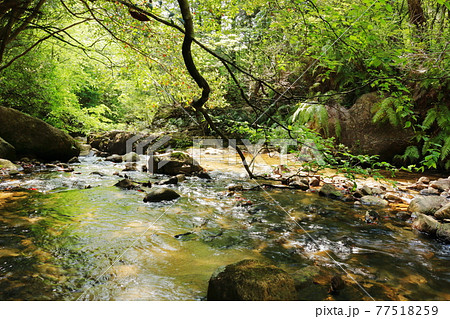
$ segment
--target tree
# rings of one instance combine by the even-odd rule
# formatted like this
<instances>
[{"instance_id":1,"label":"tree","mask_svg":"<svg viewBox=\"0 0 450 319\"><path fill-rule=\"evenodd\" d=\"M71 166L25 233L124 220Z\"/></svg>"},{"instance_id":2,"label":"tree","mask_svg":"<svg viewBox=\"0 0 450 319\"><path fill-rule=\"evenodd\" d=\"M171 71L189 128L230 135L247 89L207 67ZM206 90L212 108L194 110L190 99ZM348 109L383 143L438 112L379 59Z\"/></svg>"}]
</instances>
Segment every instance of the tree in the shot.
<instances>
[{"instance_id":1,"label":"tree","mask_svg":"<svg viewBox=\"0 0 450 319\"><path fill-rule=\"evenodd\" d=\"M426 22L426 20L422 6L421 0L408 0L408 7L409 13L410 23L416 25L416 26L420 31L425 26Z\"/></svg>"}]
</instances>

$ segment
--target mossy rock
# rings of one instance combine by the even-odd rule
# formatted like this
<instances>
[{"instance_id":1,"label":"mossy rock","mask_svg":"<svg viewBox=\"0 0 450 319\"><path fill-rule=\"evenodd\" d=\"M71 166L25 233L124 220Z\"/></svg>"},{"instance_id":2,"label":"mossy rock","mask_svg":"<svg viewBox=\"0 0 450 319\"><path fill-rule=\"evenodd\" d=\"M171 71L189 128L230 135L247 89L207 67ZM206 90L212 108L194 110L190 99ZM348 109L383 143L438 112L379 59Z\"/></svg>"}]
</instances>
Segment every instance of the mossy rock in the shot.
<instances>
[{"instance_id":1,"label":"mossy rock","mask_svg":"<svg viewBox=\"0 0 450 319\"><path fill-rule=\"evenodd\" d=\"M319 195L331 198L338 199L342 198L343 196L342 192L335 187L334 185L330 184L324 184L319 191Z\"/></svg>"},{"instance_id":2,"label":"mossy rock","mask_svg":"<svg viewBox=\"0 0 450 319\"><path fill-rule=\"evenodd\" d=\"M66 133L40 120L13 109L0 106L0 136L6 141L14 147L18 156L31 156L46 160L57 160L66 161L80 154L80 149L76 141Z\"/></svg>"},{"instance_id":3,"label":"mossy rock","mask_svg":"<svg viewBox=\"0 0 450 319\"><path fill-rule=\"evenodd\" d=\"M256 260L245 260L217 269L210 279L208 289L207 300L214 301L266 301L270 300L277 301L281 301L296 300L297 298L294 281L285 271L275 266Z\"/></svg>"},{"instance_id":4,"label":"mossy rock","mask_svg":"<svg viewBox=\"0 0 450 319\"><path fill-rule=\"evenodd\" d=\"M11 160L15 160L16 158L16 151L14 147L6 141L0 137L0 158Z\"/></svg>"}]
</instances>

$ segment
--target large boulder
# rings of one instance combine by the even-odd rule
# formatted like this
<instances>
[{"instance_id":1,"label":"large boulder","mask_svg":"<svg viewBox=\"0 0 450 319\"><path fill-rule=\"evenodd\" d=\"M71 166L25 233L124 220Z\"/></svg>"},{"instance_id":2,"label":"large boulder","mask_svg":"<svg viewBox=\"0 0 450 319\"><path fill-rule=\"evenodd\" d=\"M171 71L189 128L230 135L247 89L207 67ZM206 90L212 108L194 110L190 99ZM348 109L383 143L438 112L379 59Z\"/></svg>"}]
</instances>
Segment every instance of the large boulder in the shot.
<instances>
[{"instance_id":1,"label":"large boulder","mask_svg":"<svg viewBox=\"0 0 450 319\"><path fill-rule=\"evenodd\" d=\"M436 189L440 191L448 191L450 188L450 179L446 178L447 179L442 178L435 181L433 181L429 184L431 187Z\"/></svg>"},{"instance_id":2,"label":"large boulder","mask_svg":"<svg viewBox=\"0 0 450 319\"><path fill-rule=\"evenodd\" d=\"M349 147L352 152L360 154L379 155L381 160L387 161L391 161L395 155L403 153L407 146L411 145L411 140L414 135L412 129L404 129L402 125L394 126L387 122L383 122L373 123L373 117L375 113L375 106L382 101L383 97L375 91L361 96L350 109L337 105L328 108L329 116L329 132L333 135L335 135L337 124L339 122L340 133L337 137L339 142Z\"/></svg>"},{"instance_id":3,"label":"large boulder","mask_svg":"<svg viewBox=\"0 0 450 319\"><path fill-rule=\"evenodd\" d=\"M80 154L79 147L75 140L67 134L60 130L40 120L13 109L0 106L0 136L6 141L14 147L18 156L31 156L46 160L57 160L66 161Z\"/></svg>"},{"instance_id":4,"label":"large boulder","mask_svg":"<svg viewBox=\"0 0 450 319\"><path fill-rule=\"evenodd\" d=\"M140 154L143 154L148 147L152 145L156 140L156 136L152 136L145 134L117 130L101 133L93 133L88 136L87 142L94 148L102 152L109 154L113 154L124 155L132 151L136 151Z\"/></svg>"},{"instance_id":5,"label":"large boulder","mask_svg":"<svg viewBox=\"0 0 450 319\"><path fill-rule=\"evenodd\" d=\"M16 158L16 151L14 147L10 144L0 137L0 158L11 160L15 160Z\"/></svg>"},{"instance_id":6,"label":"large boulder","mask_svg":"<svg viewBox=\"0 0 450 319\"><path fill-rule=\"evenodd\" d=\"M450 201L434 213L434 217L441 220L446 219L450 219Z\"/></svg>"},{"instance_id":7,"label":"large boulder","mask_svg":"<svg viewBox=\"0 0 450 319\"><path fill-rule=\"evenodd\" d=\"M450 224L446 223L443 223L442 225L441 223L436 232L437 239L438 238L447 243L450 243Z\"/></svg>"},{"instance_id":8,"label":"large boulder","mask_svg":"<svg viewBox=\"0 0 450 319\"><path fill-rule=\"evenodd\" d=\"M437 220L432 217L424 214L418 213L417 216L412 225L413 228L426 233L433 236L436 235L437 229L439 228L440 224Z\"/></svg>"},{"instance_id":9,"label":"large boulder","mask_svg":"<svg viewBox=\"0 0 450 319\"><path fill-rule=\"evenodd\" d=\"M174 176L181 174L189 176L195 175L199 175L205 171L192 157L185 153L181 152L173 152L169 154L151 156L149 160L148 167L149 172L158 174L162 174Z\"/></svg>"},{"instance_id":10,"label":"large boulder","mask_svg":"<svg viewBox=\"0 0 450 319\"><path fill-rule=\"evenodd\" d=\"M278 267L255 260L244 260L237 263L233 264L217 269L210 279L207 294L207 300L212 301L262 301L271 300L284 301L297 299L294 280L284 271Z\"/></svg>"},{"instance_id":11,"label":"large boulder","mask_svg":"<svg viewBox=\"0 0 450 319\"><path fill-rule=\"evenodd\" d=\"M408 212L413 213L419 213L423 214L432 215L448 202L447 199L441 196L418 196L410 202L408 208Z\"/></svg>"},{"instance_id":12,"label":"large boulder","mask_svg":"<svg viewBox=\"0 0 450 319\"><path fill-rule=\"evenodd\" d=\"M441 223L431 216L425 215L419 213L413 223L412 227L431 236L435 237L449 244L450 240L450 224L446 223Z\"/></svg>"}]
</instances>

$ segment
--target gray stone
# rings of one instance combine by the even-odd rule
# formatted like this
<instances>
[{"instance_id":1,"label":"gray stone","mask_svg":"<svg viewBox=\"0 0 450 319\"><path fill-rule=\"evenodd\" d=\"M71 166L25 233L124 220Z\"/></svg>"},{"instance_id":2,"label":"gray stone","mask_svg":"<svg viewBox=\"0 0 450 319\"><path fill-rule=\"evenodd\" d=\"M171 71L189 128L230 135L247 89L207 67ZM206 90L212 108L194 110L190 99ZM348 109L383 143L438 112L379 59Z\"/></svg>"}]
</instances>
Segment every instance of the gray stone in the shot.
<instances>
[{"instance_id":1,"label":"gray stone","mask_svg":"<svg viewBox=\"0 0 450 319\"><path fill-rule=\"evenodd\" d=\"M401 202L405 201L398 195L393 193L387 193L383 196L384 198L384 199L389 201L396 202Z\"/></svg>"},{"instance_id":2,"label":"gray stone","mask_svg":"<svg viewBox=\"0 0 450 319\"><path fill-rule=\"evenodd\" d=\"M255 260L244 260L237 263L233 264L217 269L210 279L207 294L207 300L212 301L266 301L270 300L279 301L297 300L294 279L284 271L278 267Z\"/></svg>"},{"instance_id":3,"label":"gray stone","mask_svg":"<svg viewBox=\"0 0 450 319\"><path fill-rule=\"evenodd\" d=\"M438 196L419 196L412 200L408 207L408 212L413 213L419 213L423 214L432 215L445 204L448 202L444 197Z\"/></svg>"},{"instance_id":4,"label":"gray stone","mask_svg":"<svg viewBox=\"0 0 450 319\"><path fill-rule=\"evenodd\" d=\"M433 236L435 235L440 225L438 221L432 217L424 214L418 213L417 212L417 216L412 225L413 228L426 233Z\"/></svg>"},{"instance_id":5,"label":"gray stone","mask_svg":"<svg viewBox=\"0 0 450 319\"><path fill-rule=\"evenodd\" d=\"M422 177L420 177L417 182L417 183L422 184L429 184L430 180L428 177L424 176Z\"/></svg>"},{"instance_id":6,"label":"gray stone","mask_svg":"<svg viewBox=\"0 0 450 319\"><path fill-rule=\"evenodd\" d=\"M334 185L330 184L324 184L319 191L319 195L331 198L342 198L343 196L342 192L335 187Z\"/></svg>"},{"instance_id":7,"label":"gray stone","mask_svg":"<svg viewBox=\"0 0 450 319\"><path fill-rule=\"evenodd\" d=\"M445 224L440 224L436 232L436 236L440 239L447 243L450 243L450 224L448 223L443 223Z\"/></svg>"},{"instance_id":8,"label":"gray stone","mask_svg":"<svg viewBox=\"0 0 450 319\"><path fill-rule=\"evenodd\" d=\"M445 242L448 243L450 242L450 224L446 223L439 223L436 219L431 216L426 215L422 214L417 214L417 218L413 221L412 227L431 236L436 237Z\"/></svg>"},{"instance_id":9,"label":"gray stone","mask_svg":"<svg viewBox=\"0 0 450 319\"><path fill-rule=\"evenodd\" d=\"M312 187L316 187L320 186L320 177L315 176L311 178L310 181L310 186Z\"/></svg>"},{"instance_id":10,"label":"gray stone","mask_svg":"<svg viewBox=\"0 0 450 319\"><path fill-rule=\"evenodd\" d=\"M180 197L178 193L173 190L166 188L154 188L156 189L152 189L149 193L147 193L144 199L144 202L153 202L168 201L176 199Z\"/></svg>"},{"instance_id":11,"label":"gray stone","mask_svg":"<svg viewBox=\"0 0 450 319\"><path fill-rule=\"evenodd\" d=\"M377 187L371 187L367 185L364 185L361 189L360 191L362 195L380 195L385 193L381 188Z\"/></svg>"},{"instance_id":12,"label":"gray stone","mask_svg":"<svg viewBox=\"0 0 450 319\"><path fill-rule=\"evenodd\" d=\"M94 148L109 155L112 154L116 154L123 155L130 151L129 146L131 145L127 145L127 141L134 141L133 146L137 145L145 139L151 137L143 134L137 134L133 132L129 132L116 130L102 133L93 133L88 136L87 142ZM143 151L152 144L149 139L149 143L144 143Z\"/></svg>"},{"instance_id":13,"label":"gray stone","mask_svg":"<svg viewBox=\"0 0 450 319\"><path fill-rule=\"evenodd\" d=\"M137 189L139 188L137 184L133 183L130 179L122 179L113 186L115 186L119 188L131 190L133 189Z\"/></svg>"},{"instance_id":14,"label":"gray stone","mask_svg":"<svg viewBox=\"0 0 450 319\"><path fill-rule=\"evenodd\" d=\"M122 160L125 162L139 162L140 158L138 154L134 152L131 152L126 154L122 157Z\"/></svg>"},{"instance_id":15,"label":"gray stone","mask_svg":"<svg viewBox=\"0 0 450 319\"><path fill-rule=\"evenodd\" d=\"M440 193L437 189L433 188L427 188L422 190L418 193L421 195L426 196L439 195Z\"/></svg>"},{"instance_id":16,"label":"gray stone","mask_svg":"<svg viewBox=\"0 0 450 319\"><path fill-rule=\"evenodd\" d=\"M327 107L329 115L329 127L328 132L335 135L338 142L348 146L353 153L360 154L378 155L381 161L391 161L398 154L402 154L407 146L411 145L411 138L414 137L414 131L410 128L406 129L401 126L393 126L388 121L373 123L374 109L386 97L376 92L361 95L350 109L336 104ZM340 135L336 137L336 127L338 122L341 129L340 130Z\"/></svg>"},{"instance_id":17,"label":"gray stone","mask_svg":"<svg viewBox=\"0 0 450 319\"><path fill-rule=\"evenodd\" d=\"M381 198L374 196L362 196L364 197L360 198L360 201L362 205L375 206L385 207L389 205L388 201L385 200Z\"/></svg>"},{"instance_id":18,"label":"gray stone","mask_svg":"<svg viewBox=\"0 0 450 319\"><path fill-rule=\"evenodd\" d=\"M294 187L292 188L300 189L305 191L309 189L309 186L308 185L301 182L296 181L292 181L294 182L289 183L289 186Z\"/></svg>"},{"instance_id":19,"label":"gray stone","mask_svg":"<svg viewBox=\"0 0 450 319\"><path fill-rule=\"evenodd\" d=\"M428 185L416 183L415 183L413 184L412 184L406 187L407 189L416 190L423 190L428 188Z\"/></svg>"},{"instance_id":20,"label":"gray stone","mask_svg":"<svg viewBox=\"0 0 450 319\"><path fill-rule=\"evenodd\" d=\"M439 190L440 191L446 191L450 189L450 180L448 179L444 179L442 178L435 181L430 182L430 186Z\"/></svg>"},{"instance_id":21,"label":"gray stone","mask_svg":"<svg viewBox=\"0 0 450 319\"><path fill-rule=\"evenodd\" d=\"M307 190L309 189L309 180L307 177L303 177L299 176L296 175L289 178L287 182L289 186L306 191Z\"/></svg>"},{"instance_id":22,"label":"gray stone","mask_svg":"<svg viewBox=\"0 0 450 319\"><path fill-rule=\"evenodd\" d=\"M188 176L199 176L204 170L193 158L186 154L179 152L175 152L169 155L154 156L153 155L149 161L149 165L148 169L150 173L157 174L162 174L174 176L181 174Z\"/></svg>"},{"instance_id":23,"label":"gray stone","mask_svg":"<svg viewBox=\"0 0 450 319\"><path fill-rule=\"evenodd\" d=\"M106 159L104 160L110 161L116 163L121 163L123 162L123 158L122 156L117 154L113 154L113 155L106 157Z\"/></svg>"},{"instance_id":24,"label":"gray stone","mask_svg":"<svg viewBox=\"0 0 450 319\"><path fill-rule=\"evenodd\" d=\"M446 204L434 213L435 218L442 220L445 219L450 219L450 202L449 202Z\"/></svg>"},{"instance_id":25,"label":"gray stone","mask_svg":"<svg viewBox=\"0 0 450 319\"><path fill-rule=\"evenodd\" d=\"M174 185L178 184L178 178L175 176L167 179L162 180L155 184L162 185Z\"/></svg>"}]
</instances>

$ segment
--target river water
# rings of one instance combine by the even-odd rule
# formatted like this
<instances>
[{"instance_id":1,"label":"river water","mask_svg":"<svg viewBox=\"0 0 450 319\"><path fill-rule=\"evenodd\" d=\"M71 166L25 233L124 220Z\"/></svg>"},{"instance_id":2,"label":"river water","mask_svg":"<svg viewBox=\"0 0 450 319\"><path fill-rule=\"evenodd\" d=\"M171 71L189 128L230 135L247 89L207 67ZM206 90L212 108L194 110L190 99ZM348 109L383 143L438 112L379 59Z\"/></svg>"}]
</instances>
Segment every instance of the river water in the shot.
<instances>
[{"instance_id":1,"label":"river water","mask_svg":"<svg viewBox=\"0 0 450 319\"><path fill-rule=\"evenodd\" d=\"M282 268L295 278L299 300L435 300L450 300L450 246L413 231L408 223L396 217L396 212L388 209L378 211L381 221L377 224L367 224L363 219L368 208L356 207L352 204L320 197L316 194L290 190L257 190L231 194L227 190L227 185L239 183L249 188L260 182L246 180L240 172L221 170L211 171L212 180L193 177L173 188L183 196L176 201L162 203L143 203L144 192L119 189L113 185L122 178L112 174L122 169L124 164L114 164L92 156L81 158L81 164L74 165L75 172L43 172L24 175L19 179L0 181L0 248L0 300L205 300L209 277L218 267L248 258L265 260ZM345 283L338 294L329 294L331 278L339 274ZM133 180L144 181L162 179L139 172L126 172ZM19 185L24 190L7 191Z\"/></svg>"}]
</instances>

